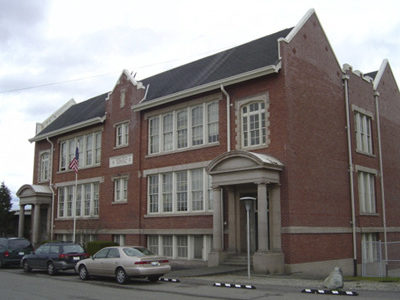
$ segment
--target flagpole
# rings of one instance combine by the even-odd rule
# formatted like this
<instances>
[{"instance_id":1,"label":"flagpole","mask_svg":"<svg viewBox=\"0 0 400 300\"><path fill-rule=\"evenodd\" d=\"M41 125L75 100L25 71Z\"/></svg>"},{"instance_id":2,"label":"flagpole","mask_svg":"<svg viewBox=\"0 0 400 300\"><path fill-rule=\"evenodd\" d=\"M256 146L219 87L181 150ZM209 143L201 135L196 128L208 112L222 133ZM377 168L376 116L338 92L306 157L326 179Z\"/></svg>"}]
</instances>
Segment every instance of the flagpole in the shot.
<instances>
[{"instance_id":1,"label":"flagpole","mask_svg":"<svg viewBox=\"0 0 400 300\"><path fill-rule=\"evenodd\" d=\"M76 208L77 190L77 179L78 175L76 171L75 173L75 189L74 194L73 211L73 243L77 242L76 241Z\"/></svg>"}]
</instances>

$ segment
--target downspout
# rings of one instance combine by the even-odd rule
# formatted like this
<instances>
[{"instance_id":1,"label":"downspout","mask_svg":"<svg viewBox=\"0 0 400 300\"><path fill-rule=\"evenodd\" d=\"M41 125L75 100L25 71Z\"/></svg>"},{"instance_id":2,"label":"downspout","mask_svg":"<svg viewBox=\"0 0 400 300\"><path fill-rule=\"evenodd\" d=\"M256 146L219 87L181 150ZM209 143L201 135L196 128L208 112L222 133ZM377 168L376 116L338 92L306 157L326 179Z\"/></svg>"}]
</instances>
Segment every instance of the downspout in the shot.
<instances>
[{"instance_id":1,"label":"downspout","mask_svg":"<svg viewBox=\"0 0 400 300\"><path fill-rule=\"evenodd\" d=\"M343 75L342 79L344 82L345 96L346 118L347 139L348 145L349 171L350 187L351 204L352 216L352 222L351 220L352 225L353 245L353 275L357 277L357 250L356 229L355 206L354 188L353 169L351 139L350 117L349 100L349 96L348 85L349 75Z\"/></svg>"},{"instance_id":2,"label":"downspout","mask_svg":"<svg viewBox=\"0 0 400 300\"><path fill-rule=\"evenodd\" d=\"M380 95L378 91L375 91L374 94L376 110L377 120L377 125L378 147L379 154L380 176L381 193L382 203L382 211L383 221L384 235L384 239L385 263L387 264L388 257L387 246L387 238L386 217L385 200L384 187L383 166L381 139L380 122L379 100Z\"/></svg>"},{"instance_id":3,"label":"downspout","mask_svg":"<svg viewBox=\"0 0 400 300\"><path fill-rule=\"evenodd\" d=\"M50 163L51 161L50 174L50 179L49 186L51 190L52 194L51 214L50 235L50 240L53 240L54 230L54 203L55 193L53 187L52 177L53 171L53 157L54 145L50 140L48 136L46 139L50 144L51 146Z\"/></svg>"},{"instance_id":4,"label":"downspout","mask_svg":"<svg viewBox=\"0 0 400 300\"><path fill-rule=\"evenodd\" d=\"M230 137L231 133L230 126L230 96L225 89L222 83L220 87L220 88L223 93L226 97L226 101L227 119L227 130L226 128L227 136L227 152L230 152L231 150L231 144Z\"/></svg>"}]
</instances>

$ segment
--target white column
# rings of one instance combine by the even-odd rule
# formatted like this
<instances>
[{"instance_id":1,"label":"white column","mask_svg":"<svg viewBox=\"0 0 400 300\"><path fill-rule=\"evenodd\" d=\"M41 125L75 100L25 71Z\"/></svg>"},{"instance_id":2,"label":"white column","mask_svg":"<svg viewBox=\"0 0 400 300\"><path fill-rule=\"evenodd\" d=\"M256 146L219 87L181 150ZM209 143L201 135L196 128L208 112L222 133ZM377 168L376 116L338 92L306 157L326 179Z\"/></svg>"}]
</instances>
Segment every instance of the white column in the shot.
<instances>
[{"instance_id":1,"label":"white column","mask_svg":"<svg viewBox=\"0 0 400 300\"><path fill-rule=\"evenodd\" d=\"M25 216L24 211L25 205L20 205L19 218L18 236L19 237L23 237L24 233L24 226Z\"/></svg>"},{"instance_id":2,"label":"white column","mask_svg":"<svg viewBox=\"0 0 400 300\"><path fill-rule=\"evenodd\" d=\"M267 187L266 183L258 183L257 188L257 193L258 215L258 252L264 252L269 250L268 247L268 213L267 208L268 210L267 201Z\"/></svg>"},{"instance_id":3,"label":"white column","mask_svg":"<svg viewBox=\"0 0 400 300\"><path fill-rule=\"evenodd\" d=\"M220 187L213 187L213 242L213 250L216 251L222 251L223 241L222 243L223 235L223 231L222 210L222 202L221 195L222 195Z\"/></svg>"},{"instance_id":4,"label":"white column","mask_svg":"<svg viewBox=\"0 0 400 300\"><path fill-rule=\"evenodd\" d=\"M281 251L281 214L280 191L280 184L275 184L270 191L270 215L271 223L270 221L271 229L271 250L276 251Z\"/></svg>"}]
</instances>

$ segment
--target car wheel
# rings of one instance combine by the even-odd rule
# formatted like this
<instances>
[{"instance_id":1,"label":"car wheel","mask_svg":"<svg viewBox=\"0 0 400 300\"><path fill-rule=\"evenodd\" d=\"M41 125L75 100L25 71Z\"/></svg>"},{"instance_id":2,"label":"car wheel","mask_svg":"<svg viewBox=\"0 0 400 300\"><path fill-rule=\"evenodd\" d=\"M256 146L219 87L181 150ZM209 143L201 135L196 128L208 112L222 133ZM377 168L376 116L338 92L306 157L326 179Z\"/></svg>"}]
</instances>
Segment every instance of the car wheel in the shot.
<instances>
[{"instance_id":1,"label":"car wheel","mask_svg":"<svg viewBox=\"0 0 400 300\"><path fill-rule=\"evenodd\" d=\"M79 267L79 276L81 279L82 280L87 280L89 278L89 274L86 267L83 265Z\"/></svg>"},{"instance_id":2,"label":"car wheel","mask_svg":"<svg viewBox=\"0 0 400 300\"><path fill-rule=\"evenodd\" d=\"M51 262L49 262L47 267L47 271L49 275L54 275L56 274L56 270L54 264Z\"/></svg>"},{"instance_id":3,"label":"car wheel","mask_svg":"<svg viewBox=\"0 0 400 300\"><path fill-rule=\"evenodd\" d=\"M119 284L123 284L126 283L128 278L126 273L123 268L118 268L116 271L115 278L116 276L116 280Z\"/></svg>"},{"instance_id":4,"label":"car wheel","mask_svg":"<svg viewBox=\"0 0 400 300\"><path fill-rule=\"evenodd\" d=\"M27 260L24 260L23 264L23 268L24 272L31 272L32 269L31 268L29 265Z\"/></svg>"},{"instance_id":5,"label":"car wheel","mask_svg":"<svg viewBox=\"0 0 400 300\"><path fill-rule=\"evenodd\" d=\"M153 276L149 276L148 279L149 281L154 282L158 281L160 276L158 275L151 275Z\"/></svg>"}]
</instances>

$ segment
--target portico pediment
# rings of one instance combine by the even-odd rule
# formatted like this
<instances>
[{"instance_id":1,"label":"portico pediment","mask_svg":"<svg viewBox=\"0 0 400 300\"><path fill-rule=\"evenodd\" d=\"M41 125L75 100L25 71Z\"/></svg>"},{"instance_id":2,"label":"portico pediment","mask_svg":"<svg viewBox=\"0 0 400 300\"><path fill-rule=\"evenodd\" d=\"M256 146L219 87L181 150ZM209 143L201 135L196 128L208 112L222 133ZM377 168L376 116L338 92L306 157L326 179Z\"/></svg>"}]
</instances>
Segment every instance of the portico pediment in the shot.
<instances>
[{"instance_id":1,"label":"portico pediment","mask_svg":"<svg viewBox=\"0 0 400 300\"><path fill-rule=\"evenodd\" d=\"M251 152L237 150L222 154L215 158L209 165L207 169L208 173L212 176L212 180L213 184L222 185L264 181L263 182L279 183L279 174L284 166L279 160L269 155Z\"/></svg>"},{"instance_id":2,"label":"portico pediment","mask_svg":"<svg viewBox=\"0 0 400 300\"><path fill-rule=\"evenodd\" d=\"M20 199L20 205L35 204L50 204L51 202L51 198L52 194L51 190L48 186L42 185L31 185L27 184L25 185L24 185L18 190L16 194Z\"/></svg>"}]
</instances>

